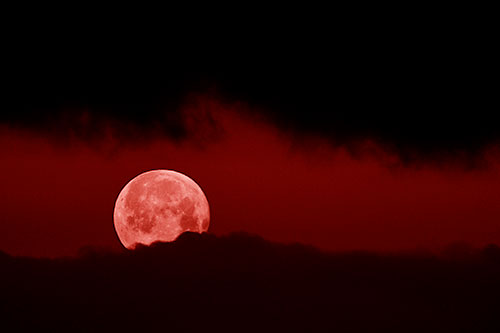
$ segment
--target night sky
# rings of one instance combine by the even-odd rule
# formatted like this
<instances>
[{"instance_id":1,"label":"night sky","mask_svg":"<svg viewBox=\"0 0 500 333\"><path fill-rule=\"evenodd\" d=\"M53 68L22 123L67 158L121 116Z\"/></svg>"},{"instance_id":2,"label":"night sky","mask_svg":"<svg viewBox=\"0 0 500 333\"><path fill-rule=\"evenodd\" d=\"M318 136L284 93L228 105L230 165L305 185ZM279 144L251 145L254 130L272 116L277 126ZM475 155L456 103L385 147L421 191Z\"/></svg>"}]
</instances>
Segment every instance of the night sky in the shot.
<instances>
[{"instance_id":1,"label":"night sky","mask_svg":"<svg viewBox=\"0 0 500 333\"><path fill-rule=\"evenodd\" d=\"M177 332L216 328L221 321L227 326L218 331L265 331L337 329L341 331L487 331L493 325L500 326L498 302L500 295L500 125L494 46L488 19L475 24L447 11L428 19L395 14L389 21L367 10L347 17L340 10L309 25L297 18L271 28L251 20L241 32L233 27L241 18L237 15L221 30L193 29L159 27L152 18L142 32L135 20L103 30L69 15L62 24L42 20L36 30L17 24L3 42L0 111L0 258L2 299L0 309L17 329L49 328L64 331L151 331L170 326ZM177 241L128 251L121 244L113 226L113 208L121 189L134 177L153 168L180 171L201 185L210 205L210 227L207 234L183 234Z\"/></svg>"},{"instance_id":2,"label":"night sky","mask_svg":"<svg viewBox=\"0 0 500 333\"><path fill-rule=\"evenodd\" d=\"M107 127L86 141L77 133L92 130L93 117L99 117L90 111L74 111L76 126L54 137L49 133L5 126L0 137L0 143L4 155L1 173L3 210L1 239L2 249L8 253L35 256L58 256L75 254L80 247L91 245L117 249L121 246L115 234L112 218L114 203L122 187L132 178L146 170L162 168L177 170L189 175L203 187L211 206L211 233L222 235L236 231L254 233L272 241L305 243L331 250L365 250L388 251L424 249L439 250L453 242L464 242L480 247L500 241L500 162L495 146L488 147L471 165L459 155L450 160L449 151L443 151L443 160L402 162L400 155L369 138L358 141L353 149L318 135L304 136L283 131L243 102L224 102L207 95L191 95L189 104L182 107L185 124L185 138L174 140L168 137L156 136L150 138L140 136L121 140L114 135L116 129L103 122L97 126Z\"/></svg>"},{"instance_id":3,"label":"night sky","mask_svg":"<svg viewBox=\"0 0 500 333\"><path fill-rule=\"evenodd\" d=\"M40 41L36 35L9 51L5 68L0 140L3 155L0 167L2 209L0 243L3 252L33 256L58 256L75 254L82 245L119 249L111 218L114 201L127 181L143 171L162 168L184 172L200 184L209 199L212 213L210 232L220 236L235 231L254 233L272 241L305 243L329 250L364 250L387 251L423 249L436 250L458 241L479 247L500 241L500 174L498 104L487 78L487 63L462 50L468 37L449 37L444 44L436 34L423 32L424 41L406 31L403 40L397 31L375 42L365 34L366 43L352 46L352 40L339 41L337 50L327 43L316 43L306 52L303 45L286 39L278 46L265 39L261 45L238 43L214 52L217 45L195 44L174 53L167 47L129 47L127 52L118 45L82 38L62 43L62 36Z\"/></svg>"},{"instance_id":4,"label":"night sky","mask_svg":"<svg viewBox=\"0 0 500 333\"><path fill-rule=\"evenodd\" d=\"M445 43L435 32L422 32L422 36L407 31L390 33L377 40L364 33L365 42L355 46L352 40L335 39L335 44L309 41L309 48L285 38L280 46L267 39L261 44L239 43L214 51L219 45L195 44L172 53L170 47L134 47L86 38L40 40L35 34L22 45L14 44L9 50L5 68L0 139L3 154L0 166L2 214L0 247L8 253L35 256L74 255L82 245L120 249L112 224L113 203L125 183L143 171L162 168L183 172L200 184L209 199L212 215L210 232L220 236L235 231L254 233L272 241L305 243L329 250L365 250L388 251L423 249L435 250L460 241L479 247L500 241L500 174L498 104L488 79L488 64L473 53L463 51L466 42L480 43L463 35L447 38Z\"/></svg>"}]
</instances>

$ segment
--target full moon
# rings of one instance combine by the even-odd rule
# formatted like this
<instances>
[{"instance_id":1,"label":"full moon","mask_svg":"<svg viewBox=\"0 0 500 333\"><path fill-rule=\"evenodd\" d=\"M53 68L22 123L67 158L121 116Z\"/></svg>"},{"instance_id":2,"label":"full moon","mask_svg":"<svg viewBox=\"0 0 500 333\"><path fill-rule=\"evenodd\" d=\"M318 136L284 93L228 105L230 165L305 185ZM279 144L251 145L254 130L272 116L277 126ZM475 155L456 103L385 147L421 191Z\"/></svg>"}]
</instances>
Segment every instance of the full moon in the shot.
<instances>
[{"instance_id":1,"label":"full moon","mask_svg":"<svg viewBox=\"0 0 500 333\"><path fill-rule=\"evenodd\" d=\"M127 183L120 193L116 201L114 211L114 227L121 242L127 249L134 249L137 244L149 245L155 241L169 242L174 240L182 233L188 231L201 233L207 231L210 219L209 206L207 199L199 186L190 178L178 172L170 170L152 170L140 174Z\"/></svg>"}]
</instances>

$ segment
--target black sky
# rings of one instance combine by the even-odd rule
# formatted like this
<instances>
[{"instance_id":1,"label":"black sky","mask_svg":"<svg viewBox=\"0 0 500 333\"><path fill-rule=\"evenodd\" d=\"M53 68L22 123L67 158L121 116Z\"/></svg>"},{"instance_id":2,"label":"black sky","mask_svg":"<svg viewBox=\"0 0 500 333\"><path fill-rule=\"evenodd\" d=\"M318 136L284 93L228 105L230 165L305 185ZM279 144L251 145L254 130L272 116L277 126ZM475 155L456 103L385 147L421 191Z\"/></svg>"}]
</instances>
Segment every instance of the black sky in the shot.
<instances>
[{"instance_id":1,"label":"black sky","mask_svg":"<svg viewBox=\"0 0 500 333\"><path fill-rule=\"evenodd\" d=\"M31 31L20 39L13 35L7 40L2 79L3 93L1 122L13 126L26 127L46 133L67 135L70 130L86 138L99 134L105 122L112 123L118 135L125 138L138 131L143 136L167 135L178 140L188 135L179 109L189 98L190 94L209 94L226 101L241 101L251 106L279 128L298 136L310 135L328 138L335 144L349 144L368 139L374 140L399 153L403 159L440 159L442 155L464 154L473 157L484 148L499 141L498 104L494 82L494 60L493 45L487 33L480 34L482 26L472 30L452 22L439 24L412 21L407 23L401 18L374 26L368 20L364 25L350 26L344 21L302 29L298 28L234 32L224 40L218 34L200 33L196 38L180 34L173 38L171 34L135 35L122 31L112 34L82 29L77 32L70 30ZM89 115L90 122L81 122L82 111Z\"/></svg>"}]
</instances>

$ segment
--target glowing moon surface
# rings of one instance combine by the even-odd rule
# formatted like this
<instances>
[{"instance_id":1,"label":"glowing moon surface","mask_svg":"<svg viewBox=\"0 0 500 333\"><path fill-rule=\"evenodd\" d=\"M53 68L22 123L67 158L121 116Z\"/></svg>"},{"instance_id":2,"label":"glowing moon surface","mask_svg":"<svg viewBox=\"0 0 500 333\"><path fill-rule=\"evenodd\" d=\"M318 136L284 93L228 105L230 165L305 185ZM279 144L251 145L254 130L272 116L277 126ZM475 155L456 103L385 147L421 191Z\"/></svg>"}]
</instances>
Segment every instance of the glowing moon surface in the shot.
<instances>
[{"instance_id":1,"label":"glowing moon surface","mask_svg":"<svg viewBox=\"0 0 500 333\"><path fill-rule=\"evenodd\" d=\"M199 186L190 178L178 172L167 170L152 170L141 174L131 180L121 191L116 201L114 211L114 225L118 236L123 245L129 249L134 249L137 243L148 245L157 241L169 242L174 240L182 233L188 231L201 233L207 231L210 219L209 206L207 199Z\"/></svg>"}]
</instances>

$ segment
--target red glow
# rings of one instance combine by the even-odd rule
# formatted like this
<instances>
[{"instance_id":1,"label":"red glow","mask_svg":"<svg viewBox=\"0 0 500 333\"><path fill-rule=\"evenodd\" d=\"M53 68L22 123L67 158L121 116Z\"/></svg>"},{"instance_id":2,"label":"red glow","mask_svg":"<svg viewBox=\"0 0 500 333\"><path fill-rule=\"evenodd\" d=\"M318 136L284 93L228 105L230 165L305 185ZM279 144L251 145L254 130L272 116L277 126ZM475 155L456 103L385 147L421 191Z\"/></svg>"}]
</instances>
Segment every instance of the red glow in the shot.
<instances>
[{"instance_id":1,"label":"red glow","mask_svg":"<svg viewBox=\"0 0 500 333\"><path fill-rule=\"evenodd\" d=\"M33 135L7 129L0 130L0 146L3 152L0 174L2 210L0 237L1 250L14 254L52 256L72 254L84 244L120 248L113 227L113 205L120 190L129 179L146 170L162 168L178 170L189 175L204 189L211 206L211 233L222 234L240 230L258 234L270 240L306 243L333 250L367 249L372 250L400 250L420 248L435 249L456 241L465 241L477 246L500 242L500 166L498 158L491 158L489 168L480 170L444 169L431 166L418 169L411 167L387 168L387 164L392 158L384 154L354 158L343 149L335 149L320 140L306 146L314 150L307 151L305 146L295 147L292 140L264 122L237 116L226 107L212 101L205 101L204 108L211 109L224 132L214 141L205 141L200 147L199 140L205 137L204 128L192 128L198 132L197 141L187 141L177 144L164 139L158 139L142 146L125 144L118 147L115 140L107 139L99 151L79 142L65 147L58 147Z\"/></svg>"}]
</instances>

